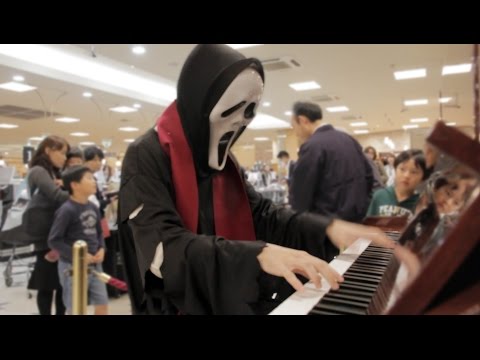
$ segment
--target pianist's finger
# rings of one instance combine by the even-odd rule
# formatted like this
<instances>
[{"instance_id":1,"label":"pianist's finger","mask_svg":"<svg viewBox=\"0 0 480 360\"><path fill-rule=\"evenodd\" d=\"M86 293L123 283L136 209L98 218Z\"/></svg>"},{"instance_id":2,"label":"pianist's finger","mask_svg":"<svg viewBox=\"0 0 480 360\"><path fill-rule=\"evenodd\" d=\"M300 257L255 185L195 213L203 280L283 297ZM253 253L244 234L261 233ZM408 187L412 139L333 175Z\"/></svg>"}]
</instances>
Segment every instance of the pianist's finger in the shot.
<instances>
[{"instance_id":1,"label":"pianist's finger","mask_svg":"<svg viewBox=\"0 0 480 360\"><path fill-rule=\"evenodd\" d=\"M327 281L330 285L332 289L337 290L339 287L338 283L343 281L344 280L343 276L339 274L336 270L323 260L317 259L316 263L315 264L317 272L319 272Z\"/></svg>"}]
</instances>

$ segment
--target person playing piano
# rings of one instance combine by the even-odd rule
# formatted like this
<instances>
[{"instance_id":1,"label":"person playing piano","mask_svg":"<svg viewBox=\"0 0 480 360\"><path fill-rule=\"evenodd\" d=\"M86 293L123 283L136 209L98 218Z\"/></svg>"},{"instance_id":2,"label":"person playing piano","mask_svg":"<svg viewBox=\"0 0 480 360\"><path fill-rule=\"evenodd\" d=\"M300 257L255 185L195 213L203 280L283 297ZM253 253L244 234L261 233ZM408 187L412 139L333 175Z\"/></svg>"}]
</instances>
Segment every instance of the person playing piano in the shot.
<instances>
[{"instance_id":1,"label":"person playing piano","mask_svg":"<svg viewBox=\"0 0 480 360\"><path fill-rule=\"evenodd\" d=\"M393 248L393 244L379 229L307 213L297 213L274 206L270 200L262 198L241 175L230 149L254 117L264 89L264 70L259 60L246 57L227 46L207 44L195 47L184 64L177 84L177 99L163 113L155 126L129 146L123 162L119 204L119 232L134 313L167 314L265 314L294 291L303 287L298 275L311 280L319 287L323 277L335 290L343 278L326 263L341 248L347 246L359 237L367 237L380 244Z\"/></svg>"}]
</instances>

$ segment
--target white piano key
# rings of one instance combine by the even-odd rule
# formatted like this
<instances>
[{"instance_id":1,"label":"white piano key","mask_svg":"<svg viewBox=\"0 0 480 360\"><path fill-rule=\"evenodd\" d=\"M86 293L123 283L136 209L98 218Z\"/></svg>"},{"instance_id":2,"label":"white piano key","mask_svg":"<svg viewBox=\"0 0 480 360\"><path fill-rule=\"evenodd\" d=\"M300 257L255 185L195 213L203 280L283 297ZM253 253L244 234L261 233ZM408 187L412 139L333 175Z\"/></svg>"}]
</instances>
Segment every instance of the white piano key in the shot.
<instances>
[{"instance_id":1,"label":"white piano key","mask_svg":"<svg viewBox=\"0 0 480 360\"><path fill-rule=\"evenodd\" d=\"M326 280L322 280L322 286L320 289L316 289L314 284L311 281L304 285L305 288L303 292L298 291L293 294L269 314L272 315L306 315L322 298L331 288ZM371 241L363 238L359 238L341 254L339 255L329 263L336 271L343 275L368 246Z\"/></svg>"}]
</instances>

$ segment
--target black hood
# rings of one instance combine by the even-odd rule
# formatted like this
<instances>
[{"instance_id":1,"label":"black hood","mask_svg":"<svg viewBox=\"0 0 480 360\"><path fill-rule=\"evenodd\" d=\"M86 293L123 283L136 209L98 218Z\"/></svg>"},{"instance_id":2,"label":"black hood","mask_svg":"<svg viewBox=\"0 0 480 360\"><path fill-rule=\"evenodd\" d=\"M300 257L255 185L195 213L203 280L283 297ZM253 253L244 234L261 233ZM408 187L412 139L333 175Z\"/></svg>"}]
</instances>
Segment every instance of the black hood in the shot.
<instances>
[{"instance_id":1,"label":"black hood","mask_svg":"<svg viewBox=\"0 0 480 360\"><path fill-rule=\"evenodd\" d=\"M177 106L184 132L192 153L198 178L206 177L216 171L208 166L209 132L209 114L233 80L247 67L255 68L264 81L263 67L258 59L247 58L237 51L225 45L217 44L200 44L193 49L182 68L177 87Z\"/></svg>"}]
</instances>

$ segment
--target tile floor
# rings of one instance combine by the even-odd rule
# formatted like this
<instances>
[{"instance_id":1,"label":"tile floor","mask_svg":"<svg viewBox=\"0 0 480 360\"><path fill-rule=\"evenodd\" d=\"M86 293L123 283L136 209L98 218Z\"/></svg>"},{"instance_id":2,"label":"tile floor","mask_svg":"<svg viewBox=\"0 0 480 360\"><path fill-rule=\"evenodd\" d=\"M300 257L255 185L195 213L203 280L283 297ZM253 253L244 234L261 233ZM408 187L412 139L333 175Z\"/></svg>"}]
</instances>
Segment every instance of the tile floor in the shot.
<instances>
[{"instance_id":1,"label":"tile floor","mask_svg":"<svg viewBox=\"0 0 480 360\"><path fill-rule=\"evenodd\" d=\"M7 264L6 260L0 262L0 315L38 315L38 310L36 304L36 291L27 290L27 285L29 273L28 271L29 265L34 261L34 257L17 259L13 262L12 277L13 282L11 286L7 286L4 272ZM130 301L127 294L115 299L110 298L109 307L109 313L112 315L131 315ZM88 313L93 315L93 306L88 306Z\"/></svg>"}]
</instances>

